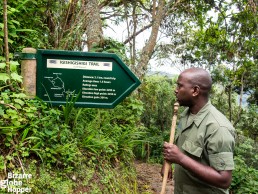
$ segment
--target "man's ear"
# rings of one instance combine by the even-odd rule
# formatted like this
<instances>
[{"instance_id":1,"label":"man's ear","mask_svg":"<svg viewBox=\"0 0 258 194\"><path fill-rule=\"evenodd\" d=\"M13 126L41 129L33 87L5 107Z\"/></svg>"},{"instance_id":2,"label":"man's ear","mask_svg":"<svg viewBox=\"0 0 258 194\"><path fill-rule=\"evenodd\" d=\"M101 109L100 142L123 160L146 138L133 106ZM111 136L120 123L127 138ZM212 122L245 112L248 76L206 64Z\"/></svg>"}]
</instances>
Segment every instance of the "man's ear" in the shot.
<instances>
[{"instance_id":1,"label":"man's ear","mask_svg":"<svg viewBox=\"0 0 258 194\"><path fill-rule=\"evenodd\" d=\"M200 92L200 87L197 85L196 84L193 88L193 96L198 96Z\"/></svg>"}]
</instances>

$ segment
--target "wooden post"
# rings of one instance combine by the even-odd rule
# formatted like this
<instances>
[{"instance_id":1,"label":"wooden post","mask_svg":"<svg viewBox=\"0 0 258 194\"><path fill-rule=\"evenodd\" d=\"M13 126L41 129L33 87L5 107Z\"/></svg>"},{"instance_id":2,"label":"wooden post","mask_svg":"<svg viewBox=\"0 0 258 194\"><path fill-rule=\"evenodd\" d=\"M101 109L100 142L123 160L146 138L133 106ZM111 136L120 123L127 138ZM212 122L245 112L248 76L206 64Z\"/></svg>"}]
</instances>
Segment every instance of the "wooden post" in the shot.
<instances>
[{"instance_id":1,"label":"wooden post","mask_svg":"<svg viewBox=\"0 0 258 194\"><path fill-rule=\"evenodd\" d=\"M175 102L174 105L174 112L173 114L171 127L170 138L169 143L172 144L174 143L174 139L176 124L178 111L179 107L179 103L177 102ZM166 185L169 171L169 168L171 168L171 164L169 162L165 161L163 180L162 185L162 189L160 193L161 194L165 194Z\"/></svg>"},{"instance_id":2,"label":"wooden post","mask_svg":"<svg viewBox=\"0 0 258 194\"><path fill-rule=\"evenodd\" d=\"M25 48L22 50L21 61L21 74L23 78L23 81L22 86L25 92L25 93L28 97L29 98L34 98L36 95L36 51L37 53L36 49L32 48Z\"/></svg>"}]
</instances>

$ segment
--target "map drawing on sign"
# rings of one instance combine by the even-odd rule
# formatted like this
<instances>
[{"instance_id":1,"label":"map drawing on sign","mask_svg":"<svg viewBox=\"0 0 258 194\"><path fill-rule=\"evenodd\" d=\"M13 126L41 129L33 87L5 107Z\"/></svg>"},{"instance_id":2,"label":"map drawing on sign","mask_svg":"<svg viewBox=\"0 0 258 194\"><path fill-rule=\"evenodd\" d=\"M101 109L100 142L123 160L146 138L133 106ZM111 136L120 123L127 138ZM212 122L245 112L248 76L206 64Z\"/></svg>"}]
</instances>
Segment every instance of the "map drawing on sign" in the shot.
<instances>
[{"instance_id":1,"label":"map drawing on sign","mask_svg":"<svg viewBox=\"0 0 258 194\"><path fill-rule=\"evenodd\" d=\"M70 97L74 95L75 90L73 91L68 91L70 90L66 91L65 89L65 85L64 82L59 76L63 74L59 73L52 73L56 76L54 77L44 77L47 78L49 80L52 85L52 87L50 89L54 91L54 96L57 97L63 97L65 96L69 98Z\"/></svg>"}]
</instances>

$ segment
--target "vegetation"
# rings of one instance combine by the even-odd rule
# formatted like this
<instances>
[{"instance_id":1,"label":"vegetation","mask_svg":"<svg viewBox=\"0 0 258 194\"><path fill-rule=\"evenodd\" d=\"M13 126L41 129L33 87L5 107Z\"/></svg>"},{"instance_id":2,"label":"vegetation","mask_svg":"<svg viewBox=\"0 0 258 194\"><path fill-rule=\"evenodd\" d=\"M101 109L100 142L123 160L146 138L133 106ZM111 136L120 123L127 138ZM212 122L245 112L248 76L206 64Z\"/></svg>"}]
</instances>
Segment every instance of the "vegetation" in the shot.
<instances>
[{"instance_id":1,"label":"vegetation","mask_svg":"<svg viewBox=\"0 0 258 194\"><path fill-rule=\"evenodd\" d=\"M181 69L192 66L200 66L210 71L215 84L211 96L212 103L222 111L233 123L237 132L235 155L235 168L230 193L244 193L253 194L258 193L258 148L257 79L258 75L257 60L257 2L252 0L210 1L205 0L191 1L139 0L135 1L105 0L73 0L69 1L37 0L8 0L2 0L0 4L0 81L0 180L5 180L9 172L24 174L32 174L33 179L23 181L23 187L30 187L34 193L138 193L136 176L132 165L135 157L149 162L162 163L162 144L169 136L174 99L174 90L176 77L170 78L158 75L150 76L146 74L151 59L156 59L157 65L169 63ZM15 56L25 47L100 52L113 52L120 56L142 81L141 87L113 110L77 108L73 106L74 99L63 107L52 107L37 98L29 99L23 92L20 62ZM103 35L103 29L119 26L120 22L126 24L126 36L123 43ZM147 29L151 30L141 49L138 44L139 35Z\"/></svg>"},{"instance_id":2,"label":"vegetation","mask_svg":"<svg viewBox=\"0 0 258 194\"><path fill-rule=\"evenodd\" d=\"M83 190L89 190L94 186L93 191L97 192L94 188L99 188L99 184L103 186L103 191L115 189L118 192L128 193L133 188L128 187L135 184L134 175L129 171L133 157L132 151L134 146L138 144L143 134L136 126L142 112L142 103L132 98L128 98L123 104L119 105L113 110L87 109L79 110L74 108L70 113L70 123L66 124L64 111L54 108L49 107L38 99L30 100L22 93L11 92L6 90L1 93L1 131L0 135L1 139L1 153L0 168L3 176L9 172L24 173L29 173L33 174L34 179L28 186L33 189L34 193L54 191L58 193L70 193L77 188L72 178L73 176L77 184L83 182L92 180L97 181L89 185L82 185ZM123 179L134 184L128 185L121 184L122 189L116 186ZM115 178L126 169L127 173L117 182ZM129 166L121 168L123 164ZM102 175L108 173L108 177Z\"/></svg>"}]
</instances>

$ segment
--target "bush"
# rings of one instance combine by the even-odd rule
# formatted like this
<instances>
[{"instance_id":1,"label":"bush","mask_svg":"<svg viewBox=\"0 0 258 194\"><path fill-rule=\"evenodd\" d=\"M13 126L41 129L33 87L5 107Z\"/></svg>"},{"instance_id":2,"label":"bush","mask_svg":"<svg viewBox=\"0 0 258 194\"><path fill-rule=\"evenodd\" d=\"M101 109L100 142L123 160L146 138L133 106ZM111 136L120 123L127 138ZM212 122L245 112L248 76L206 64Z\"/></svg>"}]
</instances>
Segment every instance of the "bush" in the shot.
<instances>
[{"instance_id":1,"label":"bush","mask_svg":"<svg viewBox=\"0 0 258 194\"><path fill-rule=\"evenodd\" d=\"M21 162L13 164L15 163L12 161L22 161L22 158L36 157L47 165L53 165L61 167L70 167L76 164L79 160L80 152L77 146L77 141L74 137L68 126L64 124L64 122L61 118L62 112L57 109L49 109L46 104L38 100L33 100L27 99L25 94L21 93L15 93L8 91L6 91L1 93L0 101L2 102L2 106L0 106L0 113L1 117L0 122L1 155L5 157L4 169L10 168L11 171L16 165L20 166Z\"/></svg>"},{"instance_id":2,"label":"bush","mask_svg":"<svg viewBox=\"0 0 258 194\"><path fill-rule=\"evenodd\" d=\"M1 93L0 100L2 104L0 108L0 142L1 150L0 165L1 175L8 172L24 173L24 172L33 174L33 180L29 183L23 184L33 189L32 193L70 193L78 190L82 191L86 190L92 193L97 193L100 191L130 193L133 189L136 194L137 190L134 173L130 174L128 169L134 157L133 148L141 142L142 135L140 119L143 110L141 101L130 96L114 109L79 109L71 108L68 121L64 115L64 109L51 108L45 103L37 99L32 100L28 99L23 93L18 93L7 91ZM126 171L124 175L120 177L120 171ZM86 167L87 171L82 171L82 167ZM90 178L86 174L92 171ZM97 176L97 182L92 181ZM81 185L82 181L86 185Z\"/></svg>"},{"instance_id":3,"label":"bush","mask_svg":"<svg viewBox=\"0 0 258 194\"><path fill-rule=\"evenodd\" d=\"M118 105L113 109L83 109L77 119L77 123L73 129L77 138L80 140L80 145L84 150L93 154L100 155L104 155L110 160L122 160L129 161L134 158L133 149L136 145L138 145L142 137L140 118L143 109L140 101L132 97L128 97L128 98Z\"/></svg>"},{"instance_id":4,"label":"bush","mask_svg":"<svg viewBox=\"0 0 258 194\"><path fill-rule=\"evenodd\" d=\"M173 105L175 101L175 96L174 92L175 88L175 80L163 76L156 75L152 76L146 77L144 81L139 90L139 94L140 98L144 103L144 111L141 117L141 120L144 125L145 137L144 142L135 149L135 152L138 158L145 159L149 161L161 163L163 162L162 149L164 141L169 141L169 138L171 126L171 122L173 114Z\"/></svg>"},{"instance_id":5,"label":"bush","mask_svg":"<svg viewBox=\"0 0 258 194\"><path fill-rule=\"evenodd\" d=\"M232 192L238 194L246 193L250 194L254 194L258 193L258 168L257 170L258 165L257 161L258 157L257 151L258 149L257 142L245 136L241 135L241 132L238 132L238 136L236 140L235 157L234 159L235 163L235 168L233 171L233 177L231 187Z\"/></svg>"},{"instance_id":6,"label":"bush","mask_svg":"<svg viewBox=\"0 0 258 194\"><path fill-rule=\"evenodd\" d=\"M253 167L248 166L242 158L243 157L236 156L235 159L235 168L233 171L233 176L232 183L230 189L234 194L242 194L246 193L251 194L257 194L258 192L258 170L253 168Z\"/></svg>"}]
</instances>

